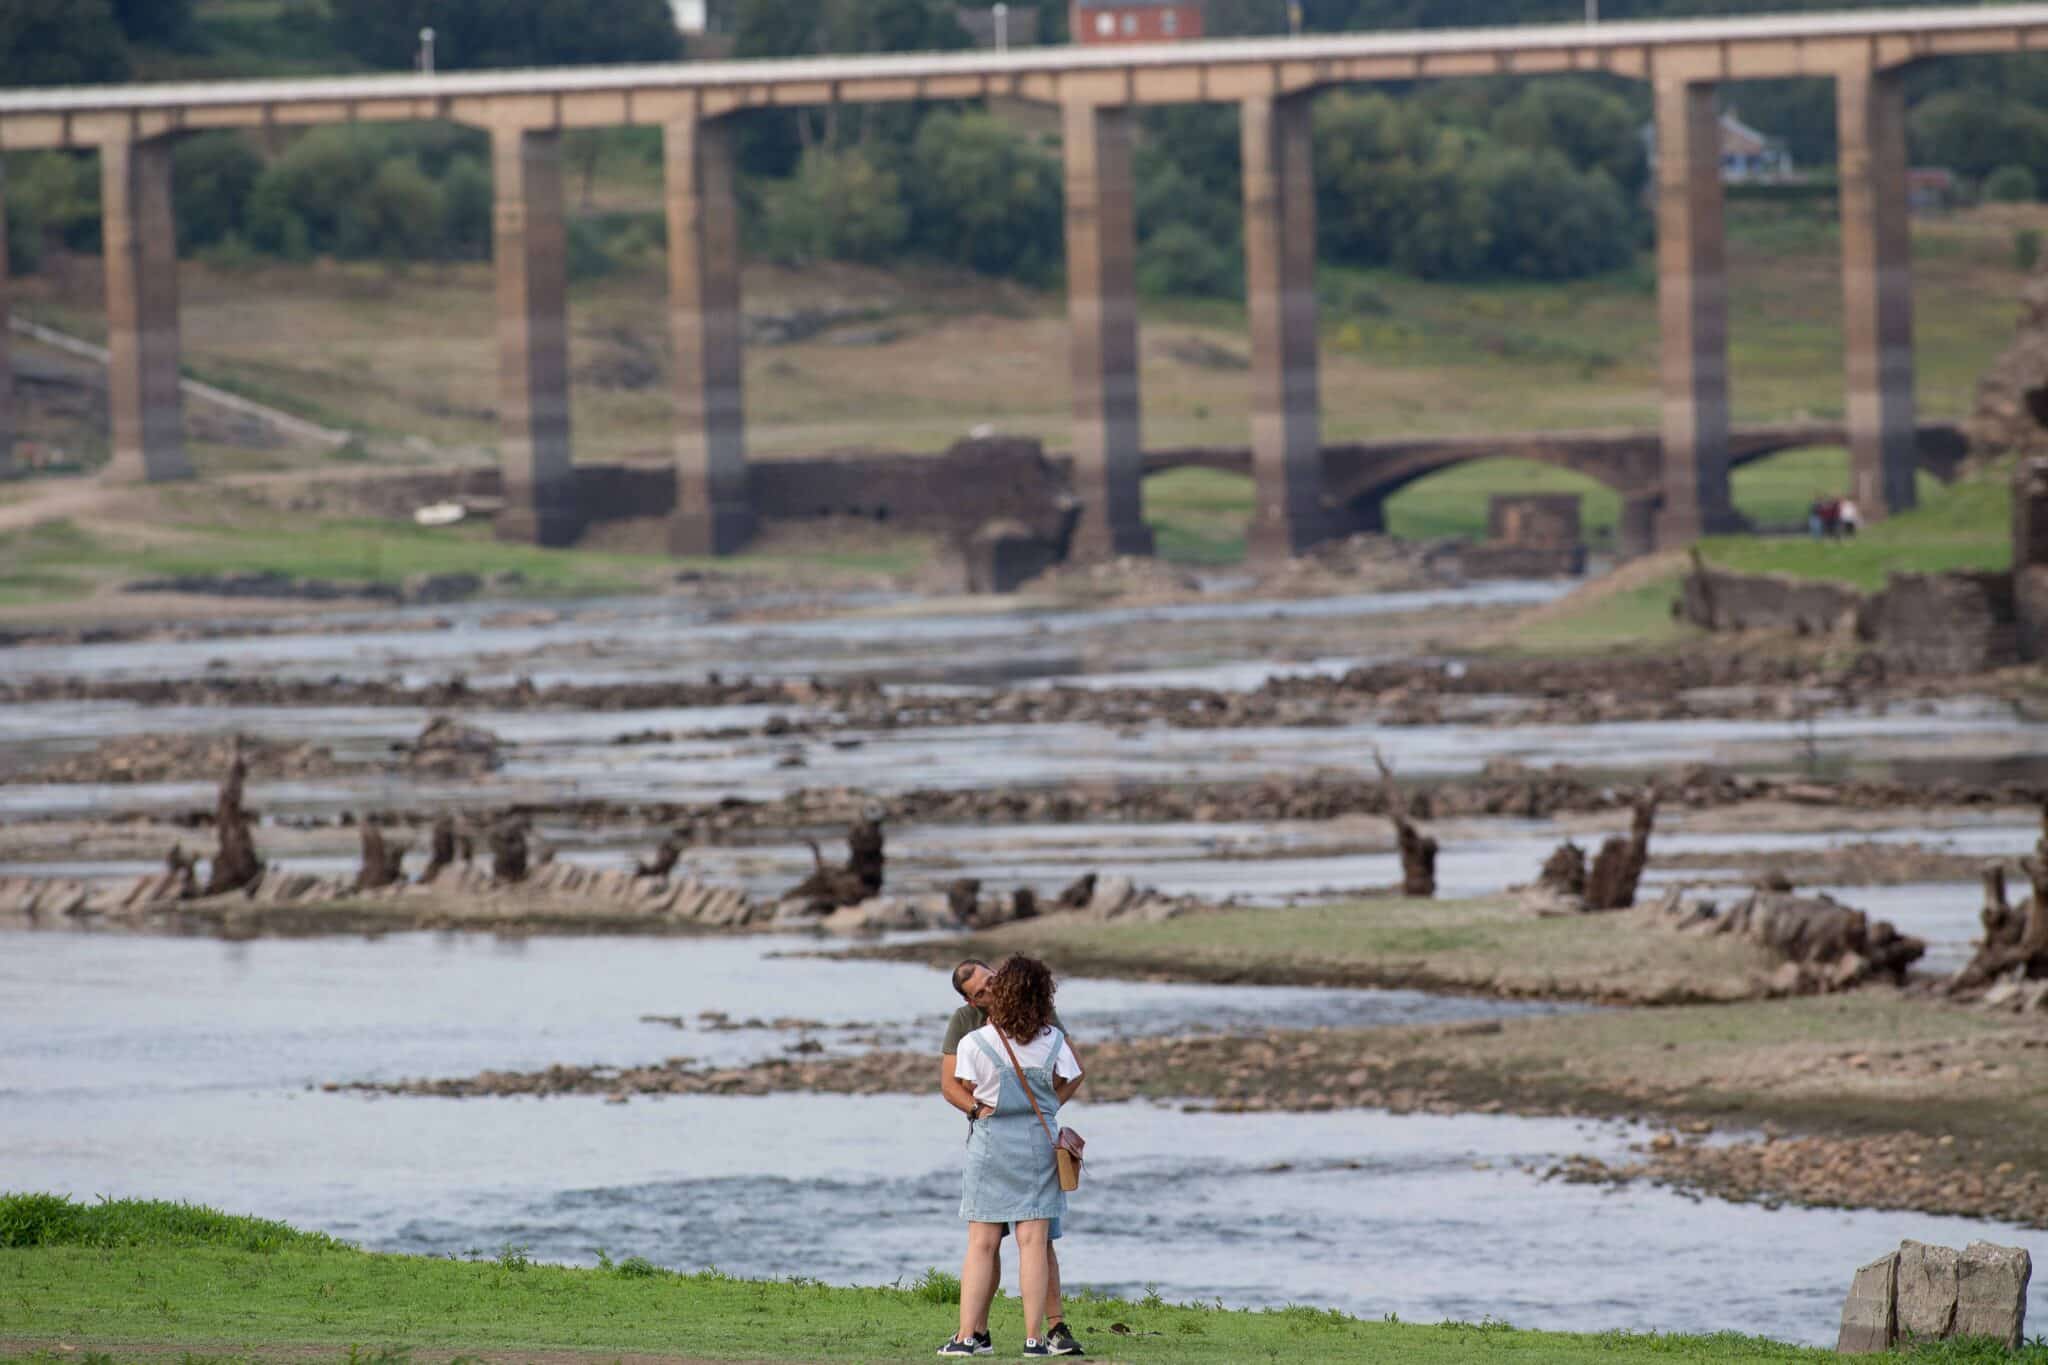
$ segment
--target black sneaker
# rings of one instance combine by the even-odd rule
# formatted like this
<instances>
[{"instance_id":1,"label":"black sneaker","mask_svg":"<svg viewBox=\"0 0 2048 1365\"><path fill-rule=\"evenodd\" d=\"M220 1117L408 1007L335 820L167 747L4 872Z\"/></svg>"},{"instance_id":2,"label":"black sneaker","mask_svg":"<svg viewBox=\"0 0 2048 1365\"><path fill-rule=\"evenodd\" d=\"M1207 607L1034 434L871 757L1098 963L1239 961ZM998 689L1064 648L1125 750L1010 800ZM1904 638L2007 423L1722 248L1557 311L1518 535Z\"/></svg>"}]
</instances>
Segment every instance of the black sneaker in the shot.
<instances>
[{"instance_id":1,"label":"black sneaker","mask_svg":"<svg viewBox=\"0 0 2048 1365\"><path fill-rule=\"evenodd\" d=\"M1083 1347L1073 1335L1063 1320L1055 1323L1048 1329L1046 1341L1052 1348L1052 1354L1060 1356L1081 1356L1085 1354Z\"/></svg>"},{"instance_id":2,"label":"black sneaker","mask_svg":"<svg viewBox=\"0 0 2048 1365\"><path fill-rule=\"evenodd\" d=\"M1028 1338L1025 1343L1021 1354L1026 1358L1041 1357L1050 1357L1058 1354L1052 1346L1049 1340L1036 1338Z\"/></svg>"},{"instance_id":3,"label":"black sneaker","mask_svg":"<svg viewBox=\"0 0 2048 1365\"><path fill-rule=\"evenodd\" d=\"M935 1353L939 1356L944 1357L990 1355L994 1353L990 1336L986 1333L980 1333L966 1339L956 1337L950 1340Z\"/></svg>"}]
</instances>

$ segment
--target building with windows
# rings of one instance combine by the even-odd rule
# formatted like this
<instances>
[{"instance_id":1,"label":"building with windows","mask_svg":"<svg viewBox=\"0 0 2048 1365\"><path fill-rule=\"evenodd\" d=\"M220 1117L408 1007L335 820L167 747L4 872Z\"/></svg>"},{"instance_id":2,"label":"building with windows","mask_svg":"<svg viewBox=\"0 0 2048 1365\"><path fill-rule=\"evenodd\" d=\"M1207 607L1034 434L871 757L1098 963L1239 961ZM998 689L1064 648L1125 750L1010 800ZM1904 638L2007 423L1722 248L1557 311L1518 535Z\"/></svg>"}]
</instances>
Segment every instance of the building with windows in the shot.
<instances>
[{"instance_id":1,"label":"building with windows","mask_svg":"<svg viewBox=\"0 0 2048 1365\"><path fill-rule=\"evenodd\" d=\"M1070 16L1070 34L1076 44L1154 43L1199 38L1204 34L1202 0L1073 0Z\"/></svg>"}]
</instances>

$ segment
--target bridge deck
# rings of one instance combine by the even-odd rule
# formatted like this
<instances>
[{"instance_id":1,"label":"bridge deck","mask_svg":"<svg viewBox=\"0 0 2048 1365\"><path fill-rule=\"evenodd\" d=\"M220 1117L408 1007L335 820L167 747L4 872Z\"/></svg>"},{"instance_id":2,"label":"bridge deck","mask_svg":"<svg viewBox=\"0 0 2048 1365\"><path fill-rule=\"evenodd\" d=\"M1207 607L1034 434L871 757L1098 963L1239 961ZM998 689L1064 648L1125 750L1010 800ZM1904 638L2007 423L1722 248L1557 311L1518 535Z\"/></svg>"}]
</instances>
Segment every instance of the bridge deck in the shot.
<instances>
[{"instance_id":1,"label":"bridge deck","mask_svg":"<svg viewBox=\"0 0 2048 1365\"><path fill-rule=\"evenodd\" d=\"M2048 49L2048 4L1465 29L1107 47L1066 46L954 53L51 89L0 93L0 148L86 146L113 138L213 127L431 118L540 127L662 122L756 106L1011 96L1115 104L1201 102L1290 93L1343 82L1586 70L1649 77L1654 67L1695 80L1834 74L1850 65L1888 67L1930 56Z\"/></svg>"}]
</instances>

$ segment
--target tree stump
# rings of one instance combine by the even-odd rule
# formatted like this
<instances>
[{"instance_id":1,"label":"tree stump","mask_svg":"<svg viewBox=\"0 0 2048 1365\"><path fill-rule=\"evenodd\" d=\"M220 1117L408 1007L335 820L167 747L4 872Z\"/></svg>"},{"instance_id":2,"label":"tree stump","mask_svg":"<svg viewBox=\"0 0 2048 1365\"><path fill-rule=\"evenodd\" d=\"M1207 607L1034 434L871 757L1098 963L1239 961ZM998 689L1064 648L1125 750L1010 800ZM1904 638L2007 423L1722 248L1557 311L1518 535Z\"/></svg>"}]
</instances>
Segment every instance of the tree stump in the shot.
<instances>
[{"instance_id":1,"label":"tree stump","mask_svg":"<svg viewBox=\"0 0 2048 1365\"><path fill-rule=\"evenodd\" d=\"M402 882L404 878L402 863L409 844L392 845L387 843L380 828L366 819L359 825L361 849L361 864L355 883L356 890L375 890Z\"/></svg>"},{"instance_id":2,"label":"tree stump","mask_svg":"<svg viewBox=\"0 0 2048 1365\"><path fill-rule=\"evenodd\" d=\"M238 735L233 743L228 772L220 787L215 812L217 847L203 894L210 897L244 889L261 878L263 866L253 841L248 816L243 804L247 767L242 754L241 740Z\"/></svg>"},{"instance_id":3,"label":"tree stump","mask_svg":"<svg viewBox=\"0 0 2048 1365\"><path fill-rule=\"evenodd\" d=\"M1544 863L1538 878L1538 885L1566 896L1583 897L1586 889L1587 871L1584 850L1568 839L1557 847Z\"/></svg>"},{"instance_id":4,"label":"tree stump","mask_svg":"<svg viewBox=\"0 0 2048 1365\"><path fill-rule=\"evenodd\" d=\"M671 831L663 841L651 862L636 862L636 877L667 880L677 865L686 845L678 833Z\"/></svg>"},{"instance_id":5,"label":"tree stump","mask_svg":"<svg viewBox=\"0 0 2048 1365\"><path fill-rule=\"evenodd\" d=\"M423 885L430 885L434 883L442 871L454 862L457 854L458 840L456 824L453 817L445 814L435 819L430 838L430 860L420 879Z\"/></svg>"},{"instance_id":6,"label":"tree stump","mask_svg":"<svg viewBox=\"0 0 2048 1365\"><path fill-rule=\"evenodd\" d=\"M1653 794L1639 799L1634 804L1630 834L1625 838L1615 836L1604 841L1588 874L1585 897L1588 911L1604 911L1628 908L1634 904L1639 882L1647 860L1648 844L1658 805L1658 798Z\"/></svg>"},{"instance_id":7,"label":"tree stump","mask_svg":"<svg viewBox=\"0 0 2048 1365\"><path fill-rule=\"evenodd\" d=\"M489 840L493 861L493 879L501 883L516 884L525 880L529 872L527 830L523 820L504 820L492 829Z\"/></svg>"}]
</instances>

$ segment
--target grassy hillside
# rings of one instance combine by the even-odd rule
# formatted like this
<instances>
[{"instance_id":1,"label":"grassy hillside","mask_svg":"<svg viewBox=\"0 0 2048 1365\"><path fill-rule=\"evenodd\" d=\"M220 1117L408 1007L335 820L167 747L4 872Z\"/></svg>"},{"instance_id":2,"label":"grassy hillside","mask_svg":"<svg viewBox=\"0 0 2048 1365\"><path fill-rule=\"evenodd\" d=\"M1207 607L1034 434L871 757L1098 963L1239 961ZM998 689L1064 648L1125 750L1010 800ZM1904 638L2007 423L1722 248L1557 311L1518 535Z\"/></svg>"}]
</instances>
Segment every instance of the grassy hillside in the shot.
<instances>
[{"instance_id":1,"label":"grassy hillside","mask_svg":"<svg viewBox=\"0 0 2048 1365\"><path fill-rule=\"evenodd\" d=\"M957 1323L957 1282L935 1271L907 1288L840 1289L805 1280L745 1282L711 1271L679 1276L636 1259L589 1271L532 1264L516 1246L468 1262L368 1254L276 1224L177 1205L123 1201L85 1210L45 1196L0 1196L0 1359L124 1361L177 1355L235 1360L290 1359L443 1359L471 1352L649 1354L707 1359L836 1361L925 1358ZM1576 1361L1822 1361L1832 1354L1742 1336L1526 1333L1497 1322L1428 1325L1370 1322L1306 1306L1259 1313L1101 1298L1082 1293L1070 1300L1069 1320L1097 1359L1191 1362L1297 1359L1338 1362L1511 1360L1529 1365ZM1013 1347L1022 1337L1018 1304L999 1299L992 1326ZM1961 1349L1942 1360L2014 1359ZM2019 1359L2048 1360L2038 1347Z\"/></svg>"}]
</instances>

